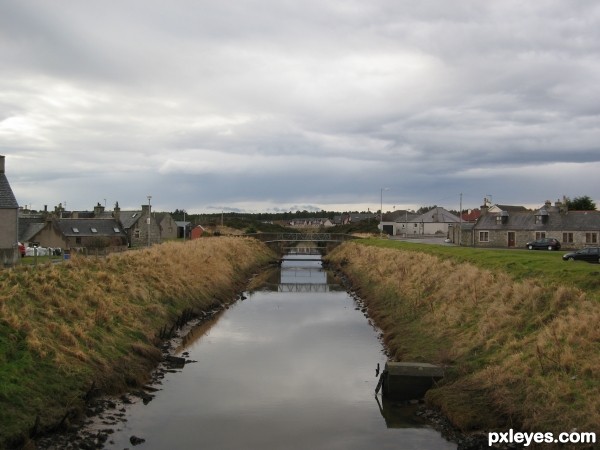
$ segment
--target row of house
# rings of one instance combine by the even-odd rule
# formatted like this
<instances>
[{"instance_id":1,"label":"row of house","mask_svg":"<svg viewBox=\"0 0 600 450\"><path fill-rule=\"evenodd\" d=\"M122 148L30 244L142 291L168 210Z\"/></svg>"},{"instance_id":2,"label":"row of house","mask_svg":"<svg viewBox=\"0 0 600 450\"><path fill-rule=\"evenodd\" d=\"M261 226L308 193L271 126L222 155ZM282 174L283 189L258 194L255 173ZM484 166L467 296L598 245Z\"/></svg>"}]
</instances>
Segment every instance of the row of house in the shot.
<instances>
[{"instance_id":1,"label":"row of house","mask_svg":"<svg viewBox=\"0 0 600 450\"><path fill-rule=\"evenodd\" d=\"M60 204L52 214L47 211L40 213L33 213L21 210L18 217L18 240L28 246L37 245L44 247L58 248L75 251L97 249L106 252L120 251L132 247L137 247L156 244L168 239L177 237L178 225L168 213L151 213L151 205L142 205L141 210L125 211L120 209L117 202L113 211L106 211L104 206L97 204L92 211L65 211Z\"/></svg>"},{"instance_id":2,"label":"row of house","mask_svg":"<svg viewBox=\"0 0 600 450\"><path fill-rule=\"evenodd\" d=\"M36 213L20 208L5 174L5 156L0 155L0 260L3 266L13 266L21 256L18 243L22 243L28 246L38 246L73 251L98 249L104 253L123 250L127 248L156 244L168 239L182 237L189 229L189 222L175 222L169 213L152 213L150 204L142 205L141 209L132 211L122 211L117 203L113 211L107 211L99 203L90 211L66 211L60 204L52 213L45 208L42 213Z\"/></svg>"},{"instance_id":3,"label":"row of house","mask_svg":"<svg viewBox=\"0 0 600 450\"><path fill-rule=\"evenodd\" d=\"M454 242L463 245L481 247L525 247L526 243L531 240L549 237L558 239L565 249L599 245L600 231L600 211L584 211L568 210L566 199L554 202L546 201L542 207L532 211L524 208L505 205L496 205L489 207L484 203L481 209L481 214L475 223L463 223L449 227L449 238Z\"/></svg>"},{"instance_id":4,"label":"row of house","mask_svg":"<svg viewBox=\"0 0 600 450\"><path fill-rule=\"evenodd\" d=\"M294 228L328 228L334 226L333 222L327 218L300 218L294 219L285 222L285 226L288 226Z\"/></svg>"},{"instance_id":5,"label":"row of house","mask_svg":"<svg viewBox=\"0 0 600 450\"><path fill-rule=\"evenodd\" d=\"M486 198L480 209L464 212L461 218L439 206L421 215L406 213L392 221L382 221L382 230L389 235L397 235L410 238L416 238L428 236L439 236L448 238L453 243L465 246L507 248L524 247L529 241L546 237L558 238L564 248L576 248L599 245L600 233L600 211L568 211L566 198L553 204L547 200L540 209L531 210L522 206L502 205L490 205Z\"/></svg>"}]
</instances>

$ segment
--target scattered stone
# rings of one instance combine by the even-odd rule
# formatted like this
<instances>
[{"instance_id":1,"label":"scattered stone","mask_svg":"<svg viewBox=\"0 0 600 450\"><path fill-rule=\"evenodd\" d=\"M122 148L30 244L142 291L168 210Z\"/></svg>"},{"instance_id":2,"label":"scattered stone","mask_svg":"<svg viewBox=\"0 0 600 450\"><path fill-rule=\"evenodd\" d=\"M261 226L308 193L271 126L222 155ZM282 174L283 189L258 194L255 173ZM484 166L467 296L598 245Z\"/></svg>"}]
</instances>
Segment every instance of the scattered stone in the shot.
<instances>
[{"instance_id":1,"label":"scattered stone","mask_svg":"<svg viewBox=\"0 0 600 450\"><path fill-rule=\"evenodd\" d=\"M145 439L137 437L138 436L131 436L130 439L129 438L131 444L135 446L145 442Z\"/></svg>"}]
</instances>

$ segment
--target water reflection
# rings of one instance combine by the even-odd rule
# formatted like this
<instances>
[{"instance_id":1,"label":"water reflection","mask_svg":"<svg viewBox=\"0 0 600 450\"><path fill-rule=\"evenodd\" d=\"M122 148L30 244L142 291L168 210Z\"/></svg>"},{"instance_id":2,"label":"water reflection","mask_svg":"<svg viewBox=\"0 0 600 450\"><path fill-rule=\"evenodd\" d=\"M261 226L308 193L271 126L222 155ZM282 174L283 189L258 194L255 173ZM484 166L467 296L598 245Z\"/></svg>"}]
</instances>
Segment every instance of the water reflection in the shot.
<instances>
[{"instance_id":1,"label":"water reflection","mask_svg":"<svg viewBox=\"0 0 600 450\"><path fill-rule=\"evenodd\" d=\"M284 292L318 292L343 291L343 289L338 283L333 274L323 269L322 266L320 253L314 254L299 253L287 255L282 261L280 269L276 270L272 270L272 274L262 286L262 290L266 290Z\"/></svg>"},{"instance_id":2,"label":"water reflection","mask_svg":"<svg viewBox=\"0 0 600 450\"><path fill-rule=\"evenodd\" d=\"M387 428L386 405L378 405L374 392L377 381L374 370L378 363L382 366L386 360L376 333L349 295L342 290L311 291L271 289L268 283L245 294L249 297L225 311L215 323L202 325L181 347L194 362L177 373L168 373L163 382L163 389L149 405L135 404L127 413L127 422L113 435L107 448L129 448L129 437L135 435L145 439L140 449L176 448L181 449L367 449L455 449L456 445L447 442L434 430L409 423L404 428ZM295 258L284 262L276 275L277 285L335 286L335 280L321 268L321 262Z\"/></svg>"},{"instance_id":3,"label":"water reflection","mask_svg":"<svg viewBox=\"0 0 600 450\"><path fill-rule=\"evenodd\" d=\"M404 402L396 402L381 396L374 396L380 412L385 421L385 423L388 428L418 428L427 426L427 422L415 414L418 410L418 405Z\"/></svg>"}]
</instances>

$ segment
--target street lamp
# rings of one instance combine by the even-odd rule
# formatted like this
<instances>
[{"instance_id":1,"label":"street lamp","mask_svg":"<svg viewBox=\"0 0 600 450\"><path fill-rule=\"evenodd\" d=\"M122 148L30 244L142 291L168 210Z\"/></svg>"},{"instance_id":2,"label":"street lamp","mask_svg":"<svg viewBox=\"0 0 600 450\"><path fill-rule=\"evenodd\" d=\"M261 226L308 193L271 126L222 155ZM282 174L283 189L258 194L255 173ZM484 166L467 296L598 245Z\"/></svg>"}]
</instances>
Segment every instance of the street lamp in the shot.
<instances>
[{"instance_id":1,"label":"street lamp","mask_svg":"<svg viewBox=\"0 0 600 450\"><path fill-rule=\"evenodd\" d=\"M390 189L387 187L383 187L381 188L380 197L381 202L380 209L380 238L382 237L383 231L383 223L382 225L383 219L383 191L387 191Z\"/></svg>"},{"instance_id":2,"label":"street lamp","mask_svg":"<svg viewBox=\"0 0 600 450\"><path fill-rule=\"evenodd\" d=\"M151 214L151 205L150 203L152 196L148 195L147 197L148 201L148 211L147 224L148 228L147 233L147 246L150 247L150 234Z\"/></svg>"}]
</instances>

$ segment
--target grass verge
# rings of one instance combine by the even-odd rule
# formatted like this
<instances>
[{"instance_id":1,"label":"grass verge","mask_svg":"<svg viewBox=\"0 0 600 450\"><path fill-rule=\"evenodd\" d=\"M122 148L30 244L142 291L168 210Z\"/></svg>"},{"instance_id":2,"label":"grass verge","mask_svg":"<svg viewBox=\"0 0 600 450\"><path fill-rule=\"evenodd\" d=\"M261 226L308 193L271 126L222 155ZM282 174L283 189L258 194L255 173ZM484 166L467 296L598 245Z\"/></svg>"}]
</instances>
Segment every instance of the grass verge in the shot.
<instances>
[{"instance_id":1,"label":"grass verge","mask_svg":"<svg viewBox=\"0 0 600 450\"><path fill-rule=\"evenodd\" d=\"M522 431L594 431L600 435L600 306L598 284L598 266L582 263L566 263L557 253L458 248L373 239L346 244L334 250L328 257L329 262L343 271L368 307L370 315L384 333L384 340L392 358L397 360L429 362L446 365L448 369L443 383L428 392L426 399L441 409L457 427L465 431L476 430L485 431L515 429Z\"/></svg>"},{"instance_id":2,"label":"grass verge","mask_svg":"<svg viewBox=\"0 0 600 450\"><path fill-rule=\"evenodd\" d=\"M215 305L229 302L254 271L274 257L269 250L256 240L246 238L221 237L179 243L175 242L102 258L86 258L74 256L64 263L33 266L22 266L0 272L0 424L0 448L9 448L24 443L35 422L40 430L48 429L82 408L86 394L92 385L106 392L115 392L144 381L152 367L160 357L158 333L163 326L172 324L183 310L208 310Z\"/></svg>"}]
</instances>

